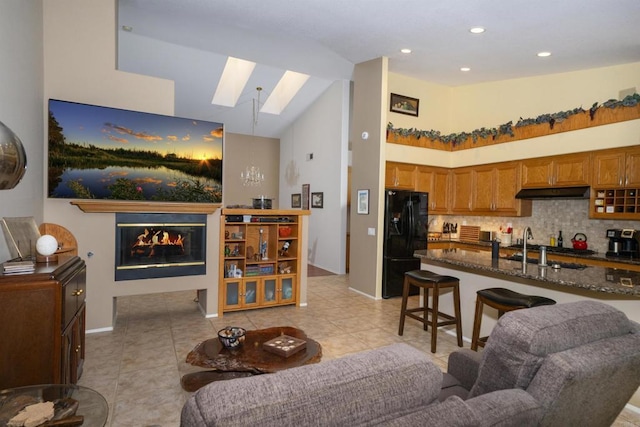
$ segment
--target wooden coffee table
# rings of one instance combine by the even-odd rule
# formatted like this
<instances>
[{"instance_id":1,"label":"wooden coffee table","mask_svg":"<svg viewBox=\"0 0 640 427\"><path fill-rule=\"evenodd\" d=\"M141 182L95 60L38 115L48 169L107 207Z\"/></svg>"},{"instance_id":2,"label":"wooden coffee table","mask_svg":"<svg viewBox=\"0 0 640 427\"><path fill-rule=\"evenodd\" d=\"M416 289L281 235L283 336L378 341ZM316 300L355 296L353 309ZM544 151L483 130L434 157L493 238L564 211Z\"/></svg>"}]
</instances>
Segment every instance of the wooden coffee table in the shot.
<instances>
[{"instance_id":1,"label":"wooden coffee table","mask_svg":"<svg viewBox=\"0 0 640 427\"><path fill-rule=\"evenodd\" d=\"M319 362L322 356L322 350L319 343L307 337L303 330L292 327L283 326L257 330L248 330L243 344L237 348L232 350L224 348L217 337L206 340L199 344L187 355L186 362L192 365L207 368L213 368L213 370L196 372L184 375L181 380L181 384L184 390L192 392L213 381L225 380L267 373L271 373L286 369ZM305 340L306 348L292 355L285 357L263 350L263 343L281 335L286 335Z\"/></svg>"}]
</instances>

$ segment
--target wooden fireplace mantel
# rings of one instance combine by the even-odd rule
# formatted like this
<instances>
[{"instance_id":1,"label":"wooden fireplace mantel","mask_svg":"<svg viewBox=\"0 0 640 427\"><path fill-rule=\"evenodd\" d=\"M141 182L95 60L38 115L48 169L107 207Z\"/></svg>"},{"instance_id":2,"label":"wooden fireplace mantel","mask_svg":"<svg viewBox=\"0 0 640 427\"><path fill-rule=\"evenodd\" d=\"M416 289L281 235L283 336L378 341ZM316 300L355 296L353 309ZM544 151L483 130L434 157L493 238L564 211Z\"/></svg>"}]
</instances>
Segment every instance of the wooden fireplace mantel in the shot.
<instances>
[{"instance_id":1,"label":"wooden fireplace mantel","mask_svg":"<svg viewBox=\"0 0 640 427\"><path fill-rule=\"evenodd\" d=\"M152 213L190 213L211 214L217 211L221 206L221 204L207 203L162 202L147 202L108 200L98 200L93 199L89 200L74 200L69 203L76 206L85 213L131 212Z\"/></svg>"}]
</instances>

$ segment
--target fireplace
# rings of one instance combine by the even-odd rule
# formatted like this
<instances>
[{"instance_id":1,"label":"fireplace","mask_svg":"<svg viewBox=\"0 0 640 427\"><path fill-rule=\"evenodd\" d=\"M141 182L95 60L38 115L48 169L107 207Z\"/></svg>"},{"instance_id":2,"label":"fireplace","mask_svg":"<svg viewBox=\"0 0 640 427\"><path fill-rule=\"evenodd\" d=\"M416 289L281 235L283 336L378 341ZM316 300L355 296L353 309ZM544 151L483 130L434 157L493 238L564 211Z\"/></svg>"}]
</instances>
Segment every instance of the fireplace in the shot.
<instances>
[{"instance_id":1,"label":"fireplace","mask_svg":"<svg viewBox=\"0 0 640 427\"><path fill-rule=\"evenodd\" d=\"M166 214L144 213L116 213L116 238L115 277L116 281L152 278L198 275L206 275L206 214Z\"/></svg>"}]
</instances>

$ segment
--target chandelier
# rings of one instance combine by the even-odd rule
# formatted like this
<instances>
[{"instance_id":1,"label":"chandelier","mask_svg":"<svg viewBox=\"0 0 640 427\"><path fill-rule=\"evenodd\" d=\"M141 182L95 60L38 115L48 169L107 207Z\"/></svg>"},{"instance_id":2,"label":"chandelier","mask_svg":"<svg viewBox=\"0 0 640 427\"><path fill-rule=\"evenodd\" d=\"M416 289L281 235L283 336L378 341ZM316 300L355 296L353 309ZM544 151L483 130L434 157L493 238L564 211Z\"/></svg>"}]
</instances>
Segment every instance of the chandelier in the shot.
<instances>
[{"instance_id":1,"label":"chandelier","mask_svg":"<svg viewBox=\"0 0 640 427\"><path fill-rule=\"evenodd\" d=\"M245 171L241 172L241 181L244 186L259 186L264 180L264 174L261 172L259 167L253 164L253 149L250 157L252 157L252 161L251 165L246 166ZM258 122L258 116L260 105L260 95L263 87L257 87L257 100L253 98L252 115L252 143L255 142L255 128Z\"/></svg>"}]
</instances>

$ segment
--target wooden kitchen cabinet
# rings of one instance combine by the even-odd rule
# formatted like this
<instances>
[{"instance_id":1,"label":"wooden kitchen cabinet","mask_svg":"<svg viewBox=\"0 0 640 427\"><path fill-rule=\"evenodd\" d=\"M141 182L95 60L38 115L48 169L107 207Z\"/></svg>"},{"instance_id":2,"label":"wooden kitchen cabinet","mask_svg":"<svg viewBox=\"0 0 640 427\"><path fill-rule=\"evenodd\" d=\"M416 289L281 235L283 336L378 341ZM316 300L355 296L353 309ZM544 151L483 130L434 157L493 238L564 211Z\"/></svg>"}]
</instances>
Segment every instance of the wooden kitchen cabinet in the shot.
<instances>
[{"instance_id":1,"label":"wooden kitchen cabinet","mask_svg":"<svg viewBox=\"0 0 640 427\"><path fill-rule=\"evenodd\" d=\"M512 162L502 163L473 167L473 181L472 192L471 211L475 214L498 216L527 216L531 214L531 201L525 201L514 198L519 188L520 164Z\"/></svg>"},{"instance_id":2,"label":"wooden kitchen cabinet","mask_svg":"<svg viewBox=\"0 0 640 427\"><path fill-rule=\"evenodd\" d=\"M428 212L431 214L444 214L448 213L449 207L448 199L449 189L449 181L450 173L448 169L428 166L418 166L416 174L416 191L429 193L429 203Z\"/></svg>"},{"instance_id":3,"label":"wooden kitchen cabinet","mask_svg":"<svg viewBox=\"0 0 640 427\"><path fill-rule=\"evenodd\" d=\"M635 146L616 149L597 151L592 154L593 176L589 214L590 218L640 220L640 147Z\"/></svg>"},{"instance_id":4,"label":"wooden kitchen cabinet","mask_svg":"<svg viewBox=\"0 0 640 427\"><path fill-rule=\"evenodd\" d=\"M391 162L386 162L385 175L385 187L388 188L396 189L415 190L416 186L416 166L417 165Z\"/></svg>"},{"instance_id":5,"label":"wooden kitchen cabinet","mask_svg":"<svg viewBox=\"0 0 640 427\"><path fill-rule=\"evenodd\" d=\"M474 172L473 168L460 168L452 171L451 178L451 213L468 214L472 211L472 194L474 182Z\"/></svg>"},{"instance_id":6,"label":"wooden kitchen cabinet","mask_svg":"<svg viewBox=\"0 0 640 427\"><path fill-rule=\"evenodd\" d=\"M531 200L522 200L514 198L521 187L519 186L521 165L517 162L507 162L493 165L491 178L492 182L491 192L492 196L489 214L501 216L530 216L532 204ZM480 186L478 186L476 191L480 192Z\"/></svg>"},{"instance_id":7,"label":"wooden kitchen cabinet","mask_svg":"<svg viewBox=\"0 0 640 427\"><path fill-rule=\"evenodd\" d=\"M593 170L592 168L593 175L592 186L596 188L613 188L636 187L640 187L640 147L636 146L620 149L614 149L594 152L592 158Z\"/></svg>"},{"instance_id":8,"label":"wooden kitchen cabinet","mask_svg":"<svg viewBox=\"0 0 640 427\"><path fill-rule=\"evenodd\" d=\"M76 383L82 374L85 354L85 322L86 266L84 261L76 256L60 257L58 262L48 263L37 263L34 273L15 275L0 274L0 360L0 389L39 384L67 384Z\"/></svg>"},{"instance_id":9,"label":"wooden kitchen cabinet","mask_svg":"<svg viewBox=\"0 0 640 427\"><path fill-rule=\"evenodd\" d=\"M573 154L522 160L522 177L521 188L536 188L559 187L581 186L590 185L590 153Z\"/></svg>"}]
</instances>

